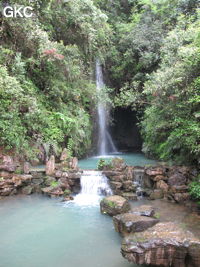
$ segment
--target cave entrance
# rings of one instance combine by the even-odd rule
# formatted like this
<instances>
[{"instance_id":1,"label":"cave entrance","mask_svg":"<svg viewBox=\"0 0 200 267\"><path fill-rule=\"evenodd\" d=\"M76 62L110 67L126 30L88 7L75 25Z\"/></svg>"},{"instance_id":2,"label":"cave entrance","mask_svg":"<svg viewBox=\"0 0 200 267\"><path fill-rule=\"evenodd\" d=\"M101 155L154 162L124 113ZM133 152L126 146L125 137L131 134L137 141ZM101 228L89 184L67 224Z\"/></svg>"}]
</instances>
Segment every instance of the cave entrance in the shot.
<instances>
[{"instance_id":1,"label":"cave entrance","mask_svg":"<svg viewBox=\"0 0 200 267\"><path fill-rule=\"evenodd\" d=\"M136 115L137 113L129 108L123 108L119 107L121 108L116 108L113 112L113 123L110 130L114 141L118 151L123 152L140 152L142 147L142 139L139 130L138 125L137 127L138 120Z\"/></svg>"}]
</instances>

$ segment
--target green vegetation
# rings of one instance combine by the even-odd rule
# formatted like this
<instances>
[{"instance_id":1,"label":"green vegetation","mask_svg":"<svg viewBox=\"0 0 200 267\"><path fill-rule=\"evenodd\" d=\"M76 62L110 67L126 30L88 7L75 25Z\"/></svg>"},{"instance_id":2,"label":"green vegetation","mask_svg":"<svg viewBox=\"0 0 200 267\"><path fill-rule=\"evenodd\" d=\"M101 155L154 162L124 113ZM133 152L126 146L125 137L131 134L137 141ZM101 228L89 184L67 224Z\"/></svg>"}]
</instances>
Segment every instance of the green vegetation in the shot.
<instances>
[{"instance_id":1,"label":"green vegetation","mask_svg":"<svg viewBox=\"0 0 200 267\"><path fill-rule=\"evenodd\" d=\"M198 0L118 0L114 1L102 0L93 0L44 1L38 0L34 1L22 0L21 4L34 6L34 18L27 19L21 18L12 19L1 17L0 38L1 36L0 57L0 146L6 150L10 150L29 158L40 157L41 152L58 155L63 147L67 148L71 155L81 157L90 152L93 126L92 120L97 99L93 80L94 72L94 64L97 57L102 61L109 81L109 88L105 87L104 96L109 97L113 107L131 108L136 111L140 122L139 124L144 141L143 150L149 157L180 163L197 165L200 160L200 24ZM102 168L104 163L100 162L98 168ZM9 2L13 4L14 0Z\"/></svg>"},{"instance_id":2,"label":"green vegetation","mask_svg":"<svg viewBox=\"0 0 200 267\"><path fill-rule=\"evenodd\" d=\"M51 182L51 187L55 188L56 187L60 184L58 183L60 182L55 181Z\"/></svg>"},{"instance_id":3,"label":"green vegetation","mask_svg":"<svg viewBox=\"0 0 200 267\"><path fill-rule=\"evenodd\" d=\"M94 58L101 55L105 50L109 28L106 22L107 17L90 1L75 0L75 1L31 1L35 11L35 17L30 19L18 18L13 19L1 17L1 26L0 37L2 41L0 48L0 97L1 101L0 110L0 146L7 150L11 150L29 157L40 154L42 148L46 154L50 151L56 154L60 153L62 147L67 147L74 155L83 156L90 148L92 127L91 108L96 102L95 86L90 77L93 67ZM24 0L19 2L30 6L30 1Z\"/></svg>"},{"instance_id":4,"label":"green vegetation","mask_svg":"<svg viewBox=\"0 0 200 267\"><path fill-rule=\"evenodd\" d=\"M191 183L190 182L189 188L189 192L192 198L198 201L198 202L200 206L200 175L199 175L196 180Z\"/></svg>"},{"instance_id":5,"label":"green vegetation","mask_svg":"<svg viewBox=\"0 0 200 267\"><path fill-rule=\"evenodd\" d=\"M67 189L65 189L64 192L64 196L70 196L68 195L72 194L71 190Z\"/></svg>"},{"instance_id":6,"label":"green vegetation","mask_svg":"<svg viewBox=\"0 0 200 267\"><path fill-rule=\"evenodd\" d=\"M115 208L115 203L112 201L105 199L103 200L107 206L111 208Z\"/></svg>"},{"instance_id":7,"label":"green vegetation","mask_svg":"<svg viewBox=\"0 0 200 267\"><path fill-rule=\"evenodd\" d=\"M104 159L100 159L98 162L97 167L98 170L103 170L106 165L107 165L105 160Z\"/></svg>"}]
</instances>

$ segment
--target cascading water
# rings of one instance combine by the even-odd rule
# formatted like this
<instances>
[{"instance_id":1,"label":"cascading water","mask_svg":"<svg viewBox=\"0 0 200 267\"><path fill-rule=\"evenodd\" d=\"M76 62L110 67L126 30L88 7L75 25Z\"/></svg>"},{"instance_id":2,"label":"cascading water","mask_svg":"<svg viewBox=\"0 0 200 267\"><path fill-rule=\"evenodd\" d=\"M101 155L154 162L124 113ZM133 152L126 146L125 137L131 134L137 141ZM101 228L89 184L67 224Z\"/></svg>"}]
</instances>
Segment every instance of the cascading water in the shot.
<instances>
[{"instance_id":1,"label":"cascading water","mask_svg":"<svg viewBox=\"0 0 200 267\"><path fill-rule=\"evenodd\" d=\"M135 168L133 172L134 174L134 184L136 187L136 192L138 199L142 198L143 196L143 187L144 181L143 183L144 173L144 169L136 168Z\"/></svg>"},{"instance_id":2,"label":"cascading water","mask_svg":"<svg viewBox=\"0 0 200 267\"><path fill-rule=\"evenodd\" d=\"M92 205L97 205L99 204L99 200L104 196L111 195L112 191L109 186L107 177L104 175L99 171L84 171L82 176L81 179L81 192L75 197L73 202L74 202L79 205L83 206Z\"/></svg>"},{"instance_id":3,"label":"cascading water","mask_svg":"<svg viewBox=\"0 0 200 267\"><path fill-rule=\"evenodd\" d=\"M107 127L109 115L107 110L106 103L103 103L100 99L102 98L101 97L99 97L98 104L98 155L106 155L110 153L114 153L118 151L117 150L110 134ZM99 96L100 96L102 90L105 86L103 76L102 67L98 59L96 62L96 80L97 92Z\"/></svg>"}]
</instances>

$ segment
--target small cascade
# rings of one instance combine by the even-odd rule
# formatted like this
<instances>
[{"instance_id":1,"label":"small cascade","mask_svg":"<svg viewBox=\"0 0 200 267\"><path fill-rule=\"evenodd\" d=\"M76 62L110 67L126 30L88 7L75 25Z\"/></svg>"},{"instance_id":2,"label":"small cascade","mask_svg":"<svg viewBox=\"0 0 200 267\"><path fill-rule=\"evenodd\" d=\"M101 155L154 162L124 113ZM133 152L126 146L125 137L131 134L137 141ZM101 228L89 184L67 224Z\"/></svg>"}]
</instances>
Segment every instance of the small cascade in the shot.
<instances>
[{"instance_id":1,"label":"small cascade","mask_svg":"<svg viewBox=\"0 0 200 267\"><path fill-rule=\"evenodd\" d=\"M82 176L81 179L81 192L75 197L73 202L74 202L79 205L85 206L90 205L98 205L99 201L102 197L103 196L107 196L112 194L112 191L108 183L108 180L106 176L101 173L103 172L97 171L84 171Z\"/></svg>"},{"instance_id":2,"label":"small cascade","mask_svg":"<svg viewBox=\"0 0 200 267\"><path fill-rule=\"evenodd\" d=\"M117 150L115 146L111 136L108 130L108 127L109 113L107 110L106 103L102 103L101 99L100 101L99 99L98 106L98 155L106 155L109 153L113 153L117 152ZM96 62L96 80L97 92L100 97L102 89L105 87L103 76L102 67L98 59Z\"/></svg>"},{"instance_id":3,"label":"small cascade","mask_svg":"<svg viewBox=\"0 0 200 267\"><path fill-rule=\"evenodd\" d=\"M144 198L143 197L143 188L144 182L143 184L144 173L144 169L136 168L135 168L133 172L134 174L134 184L136 187L136 192L138 199Z\"/></svg>"}]
</instances>

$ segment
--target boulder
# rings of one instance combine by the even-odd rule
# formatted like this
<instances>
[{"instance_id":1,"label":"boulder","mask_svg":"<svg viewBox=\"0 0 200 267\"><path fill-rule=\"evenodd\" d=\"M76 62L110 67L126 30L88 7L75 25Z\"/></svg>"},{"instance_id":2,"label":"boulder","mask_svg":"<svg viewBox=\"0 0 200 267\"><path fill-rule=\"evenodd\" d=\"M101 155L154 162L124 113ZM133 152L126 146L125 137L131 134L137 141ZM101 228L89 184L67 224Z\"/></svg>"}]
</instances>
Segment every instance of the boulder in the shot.
<instances>
[{"instance_id":1,"label":"boulder","mask_svg":"<svg viewBox=\"0 0 200 267\"><path fill-rule=\"evenodd\" d=\"M137 200L138 198L137 194L133 192L125 192L123 193L122 194L122 195L125 199L130 200Z\"/></svg>"},{"instance_id":2,"label":"boulder","mask_svg":"<svg viewBox=\"0 0 200 267\"><path fill-rule=\"evenodd\" d=\"M172 186L181 186L186 184L187 180L186 176L181 173L177 173L169 177L168 182L169 185Z\"/></svg>"},{"instance_id":3,"label":"boulder","mask_svg":"<svg viewBox=\"0 0 200 267\"><path fill-rule=\"evenodd\" d=\"M79 172L75 172L73 173L69 173L68 175L69 179L80 179L81 177L81 173Z\"/></svg>"},{"instance_id":4,"label":"boulder","mask_svg":"<svg viewBox=\"0 0 200 267\"><path fill-rule=\"evenodd\" d=\"M60 161L65 161L70 157L68 152L67 148L64 148L61 154Z\"/></svg>"},{"instance_id":5,"label":"boulder","mask_svg":"<svg viewBox=\"0 0 200 267\"><path fill-rule=\"evenodd\" d=\"M7 188L0 189L0 195L3 196L7 196L12 195L12 193L14 189L13 187L5 187Z\"/></svg>"},{"instance_id":6,"label":"boulder","mask_svg":"<svg viewBox=\"0 0 200 267\"><path fill-rule=\"evenodd\" d=\"M33 189L33 188L30 184L29 186L23 187L22 190L22 194L29 195L32 193Z\"/></svg>"},{"instance_id":7,"label":"boulder","mask_svg":"<svg viewBox=\"0 0 200 267\"><path fill-rule=\"evenodd\" d=\"M26 184L30 183L33 177L32 175L14 175L12 178L12 180L16 187L17 186L21 186L23 183Z\"/></svg>"},{"instance_id":8,"label":"boulder","mask_svg":"<svg viewBox=\"0 0 200 267\"><path fill-rule=\"evenodd\" d=\"M121 191L120 190L122 187L122 183L121 182L117 182L111 181L110 183L111 189L115 192Z\"/></svg>"},{"instance_id":9,"label":"boulder","mask_svg":"<svg viewBox=\"0 0 200 267\"><path fill-rule=\"evenodd\" d=\"M0 173L0 177L5 178L3 179L8 179L12 178L13 174L9 172L5 171L1 171Z\"/></svg>"},{"instance_id":10,"label":"boulder","mask_svg":"<svg viewBox=\"0 0 200 267\"><path fill-rule=\"evenodd\" d=\"M148 265L168 267L200 267L200 240L194 237L193 234L183 229L178 225L174 223L168 222L163 223L159 223L143 232L131 234L127 237L123 239L122 243L122 247L121 251L123 256L129 261L135 264L139 264L140 265L144 264Z\"/></svg>"},{"instance_id":11,"label":"boulder","mask_svg":"<svg viewBox=\"0 0 200 267\"><path fill-rule=\"evenodd\" d=\"M126 174L127 180L131 180L132 181L134 177L133 173L134 167L130 166L127 166L126 170Z\"/></svg>"},{"instance_id":12,"label":"boulder","mask_svg":"<svg viewBox=\"0 0 200 267\"><path fill-rule=\"evenodd\" d=\"M107 177L112 180L115 180L111 177L115 176L117 176L121 175L121 172L117 171L110 170L108 171L103 171L103 174Z\"/></svg>"},{"instance_id":13,"label":"boulder","mask_svg":"<svg viewBox=\"0 0 200 267\"><path fill-rule=\"evenodd\" d=\"M159 189L160 189L164 192L168 192L169 187L167 183L166 183L162 180L161 180L156 183L156 188Z\"/></svg>"},{"instance_id":14,"label":"boulder","mask_svg":"<svg viewBox=\"0 0 200 267\"><path fill-rule=\"evenodd\" d=\"M68 178L69 176L68 172L62 172L62 178Z\"/></svg>"},{"instance_id":15,"label":"boulder","mask_svg":"<svg viewBox=\"0 0 200 267\"><path fill-rule=\"evenodd\" d=\"M48 176L45 178L45 184L46 186L50 186L52 183L56 182L56 179L54 177Z\"/></svg>"},{"instance_id":16,"label":"boulder","mask_svg":"<svg viewBox=\"0 0 200 267\"><path fill-rule=\"evenodd\" d=\"M155 215L155 211L153 207L149 205L143 205L138 207L132 208L131 213L136 214L142 216L153 217Z\"/></svg>"},{"instance_id":17,"label":"boulder","mask_svg":"<svg viewBox=\"0 0 200 267\"><path fill-rule=\"evenodd\" d=\"M184 185L180 185L182 186L173 186L170 188L170 192L175 193L184 193L188 192L188 186Z\"/></svg>"},{"instance_id":18,"label":"boulder","mask_svg":"<svg viewBox=\"0 0 200 267\"><path fill-rule=\"evenodd\" d=\"M113 158L111 163L113 167L113 169L121 170L125 169L126 165L124 159L123 159L119 157L117 158Z\"/></svg>"},{"instance_id":19,"label":"boulder","mask_svg":"<svg viewBox=\"0 0 200 267\"><path fill-rule=\"evenodd\" d=\"M130 180L126 180L128 181L123 182L123 188L125 192L135 191L134 192L136 191L136 186L132 183L134 182Z\"/></svg>"},{"instance_id":20,"label":"boulder","mask_svg":"<svg viewBox=\"0 0 200 267\"><path fill-rule=\"evenodd\" d=\"M62 196L64 194L63 190L59 187L55 187L51 186L49 187L43 188L42 191L43 193L48 195L51 196Z\"/></svg>"},{"instance_id":21,"label":"boulder","mask_svg":"<svg viewBox=\"0 0 200 267\"><path fill-rule=\"evenodd\" d=\"M60 186L63 190L71 188L70 187L68 181L68 179L63 177L58 180Z\"/></svg>"},{"instance_id":22,"label":"boulder","mask_svg":"<svg viewBox=\"0 0 200 267\"><path fill-rule=\"evenodd\" d=\"M150 194L150 198L151 200L162 199L164 196L163 191L161 189L157 189L155 190Z\"/></svg>"},{"instance_id":23,"label":"boulder","mask_svg":"<svg viewBox=\"0 0 200 267\"><path fill-rule=\"evenodd\" d=\"M113 217L114 227L115 225L115 230L123 235L124 235L128 233L142 232L143 231L150 227L154 226L155 224L159 222L159 220L153 218L142 216L132 213L124 213L126 214L121 214Z\"/></svg>"},{"instance_id":24,"label":"boulder","mask_svg":"<svg viewBox=\"0 0 200 267\"><path fill-rule=\"evenodd\" d=\"M190 194L188 193L175 193L173 196L175 201L179 203L187 201L190 199Z\"/></svg>"},{"instance_id":25,"label":"boulder","mask_svg":"<svg viewBox=\"0 0 200 267\"><path fill-rule=\"evenodd\" d=\"M167 177L162 175L158 175L154 177L153 176L153 181L157 182L161 180L165 180L165 181L169 178Z\"/></svg>"},{"instance_id":26,"label":"boulder","mask_svg":"<svg viewBox=\"0 0 200 267\"><path fill-rule=\"evenodd\" d=\"M103 214L107 214L111 216L117 215L119 214L128 212L130 209L130 205L126 199L120 196L116 195L112 196L110 196L103 199L100 203L100 207L101 211Z\"/></svg>"},{"instance_id":27,"label":"boulder","mask_svg":"<svg viewBox=\"0 0 200 267\"><path fill-rule=\"evenodd\" d=\"M32 183L35 185L40 185L44 183L44 179L40 178L41 179L35 179L37 178L33 179L32 178Z\"/></svg>"},{"instance_id":28,"label":"boulder","mask_svg":"<svg viewBox=\"0 0 200 267\"><path fill-rule=\"evenodd\" d=\"M158 167L154 168L150 168L146 169L146 174L150 176L154 176L163 175L164 171L162 168Z\"/></svg>"},{"instance_id":29,"label":"boulder","mask_svg":"<svg viewBox=\"0 0 200 267\"><path fill-rule=\"evenodd\" d=\"M50 175L48 176L54 175L55 171L55 157L52 155L49 160L48 162L47 160L46 167L46 175Z\"/></svg>"},{"instance_id":30,"label":"boulder","mask_svg":"<svg viewBox=\"0 0 200 267\"><path fill-rule=\"evenodd\" d=\"M23 166L23 170L24 174L29 174L30 173L30 169L31 167L29 162L25 162Z\"/></svg>"},{"instance_id":31,"label":"boulder","mask_svg":"<svg viewBox=\"0 0 200 267\"><path fill-rule=\"evenodd\" d=\"M63 172L59 170L58 169L55 173L55 177L57 178L61 178L63 174Z\"/></svg>"},{"instance_id":32,"label":"boulder","mask_svg":"<svg viewBox=\"0 0 200 267\"><path fill-rule=\"evenodd\" d=\"M75 156L73 159L72 157L71 168L73 169L77 169L78 167L78 160Z\"/></svg>"}]
</instances>

